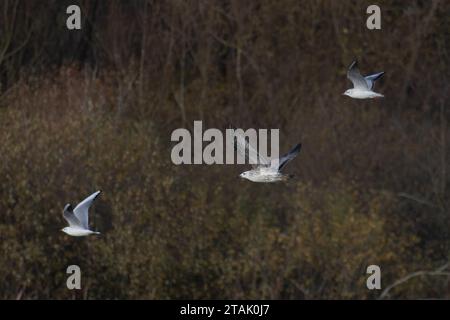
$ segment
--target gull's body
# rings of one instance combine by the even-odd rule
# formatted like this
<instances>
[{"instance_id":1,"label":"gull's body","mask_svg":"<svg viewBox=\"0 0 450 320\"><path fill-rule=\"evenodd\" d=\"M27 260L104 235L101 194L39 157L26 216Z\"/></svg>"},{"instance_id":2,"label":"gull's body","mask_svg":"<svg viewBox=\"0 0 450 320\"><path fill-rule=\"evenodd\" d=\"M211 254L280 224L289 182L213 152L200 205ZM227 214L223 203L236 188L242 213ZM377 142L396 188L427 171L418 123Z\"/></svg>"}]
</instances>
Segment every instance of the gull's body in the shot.
<instances>
[{"instance_id":1,"label":"gull's body","mask_svg":"<svg viewBox=\"0 0 450 320\"><path fill-rule=\"evenodd\" d=\"M355 89L350 89L346 91L345 95L352 97L350 98L359 99L367 99L380 98L384 97L383 95L369 90L360 90L353 88Z\"/></svg>"},{"instance_id":2,"label":"gull's body","mask_svg":"<svg viewBox=\"0 0 450 320\"><path fill-rule=\"evenodd\" d=\"M96 232L86 229L79 228L75 227L67 227L63 229L62 230L62 231L71 236L77 237L81 237L86 236L93 234L100 234L100 232Z\"/></svg>"},{"instance_id":3,"label":"gull's body","mask_svg":"<svg viewBox=\"0 0 450 320\"><path fill-rule=\"evenodd\" d=\"M385 72L381 72L364 77L361 74L357 66L357 61L353 61L349 68L347 73L347 77L353 84L354 88L346 90L343 95L346 95L352 98L359 99L365 99L378 98L385 97L381 94L377 93L372 90L374 87L375 81L381 77Z\"/></svg>"},{"instance_id":4,"label":"gull's body","mask_svg":"<svg viewBox=\"0 0 450 320\"><path fill-rule=\"evenodd\" d=\"M100 191L97 191L85 199L81 202L72 210L72 206L69 204L66 205L63 212L63 217L68 221L69 227L62 228L62 231L71 236L79 237L86 236L94 234L99 234L101 233L90 230L88 224L88 211L90 207L95 199L100 193Z\"/></svg>"},{"instance_id":5,"label":"gull's body","mask_svg":"<svg viewBox=\"0 0 450 320\"><path fill-rule=\"evenodd\" d=\"M264 183L284 181L292 177L293 176L284 174L281 171L285 165L299 154L301 148L301 144L297 144L294 148L285 155L279 159L268 160L257 152L245 139L246 138L239 135L236 136L236 144L237 150L245 157L247 154L252 163L258 163L252 170L246 171L240 174L241 178L247 179L253 182L260 182Z\"/></svg>"},{"instance_id":6,"label":"gull's body","mask_svg":"<svg viewBox=\"0 0 450 320\"><path fill-rule=\"evenodd\" d=\"M274 170L271 168L260 167L255 169L243 172L240 176L241 177L249 180L253 182L260 182L264 183L271 182L275 182L288 180L291 176L283 174L277 170Z\"/></svg>"}]
</instances>

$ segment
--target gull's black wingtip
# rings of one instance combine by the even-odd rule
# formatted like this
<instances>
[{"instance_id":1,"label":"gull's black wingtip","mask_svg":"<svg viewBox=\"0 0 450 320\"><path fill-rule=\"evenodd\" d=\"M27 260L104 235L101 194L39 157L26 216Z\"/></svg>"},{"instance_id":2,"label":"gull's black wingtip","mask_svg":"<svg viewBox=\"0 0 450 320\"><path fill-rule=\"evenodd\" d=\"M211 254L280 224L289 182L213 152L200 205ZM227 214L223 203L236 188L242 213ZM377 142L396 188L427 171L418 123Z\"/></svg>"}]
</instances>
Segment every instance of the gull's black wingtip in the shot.
<instances>
[{"instance_id":1,"label":"gull's black wingtip","mask_svg":"<svg viewBox=\"0 0 450 320\"><path fill-rule=\"evenodd\" d=\"M293 151L296 152L300 152L300 151L302 147L302 143L298 143L294 148Z\"/></svg>"},{"instance_id":2,"label":"gull's black wingtip","mask_svg":"<svg viewBox=\"0 0 450 320\"><path fill-rule=\"evenodd\" d=\"M98 198L99 195L102 194L103 191L99 189L100 190L98 190L95 192L96 194L94 198L94 199Z\"/></svg>"},{"instance_id":3,"label":"gull's black wingtip","mask_svg":"<svg viewBox=\"0 0 450 320\"><path fill-rule=\"evenodd\" d=\"M302 145L303 144L299 143L293 147L289 152L288 154L293 155L295 154L296 156L299 152L300 154L300 152Z\"/></svg>"}]
</instances>

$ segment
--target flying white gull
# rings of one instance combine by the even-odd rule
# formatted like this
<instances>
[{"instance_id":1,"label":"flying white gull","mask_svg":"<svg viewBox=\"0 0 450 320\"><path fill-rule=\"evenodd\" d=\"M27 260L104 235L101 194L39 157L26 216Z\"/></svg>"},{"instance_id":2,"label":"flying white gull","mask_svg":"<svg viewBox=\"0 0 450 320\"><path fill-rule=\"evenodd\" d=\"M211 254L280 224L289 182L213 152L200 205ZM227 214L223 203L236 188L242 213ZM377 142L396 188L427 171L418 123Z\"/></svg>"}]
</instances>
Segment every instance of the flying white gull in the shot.
<instances>
[{"instance_id":1,"label":"flying white gull","mask_svg":"<svg viewBox=\"0 0 450 320\"><path fill-rule=\"evenodd\" d=\"M235 144L236 148L244 158L247 154L251 163L258 163L253 165L253 169L240 174L240 177L255 182L275 182L287 180L293 176L284 174L281 171L289 161L295 158L299 153L301 149L301 144L298 144L285 155L278 159L274 159L270 160L258 153L242 135L235 134Z\"/></svg>"},{"instance_id":2,"label":"flying white gull","mask_svg":"<svg viewBox=\"0 0 450 320\"><path fill-rule=\"evenodd\" d=\"M71 204L67 204L64 209L63 213L63 217L68 221L69 227L62 228L62 231L71 236L76 236L78 237L83 236L87 236L93 234L99 234L101 233L89 230L88 219L88 211L94 200L99 195L101 191L97 191L85 199L81 202L72 210Z\"/></svg>"},{"instance_id":3,"label":"flying white gull","mask_svg":"<svg viewBox=\"0 0 450 320\"><path fill-rule=\"evenodd\" d=\"M357 66L357 61L353 61L349 68L347 73L347 77L353 84L354 88L346 90L343 94L353 98L359 99L378 98L384 97L383 95L372 91L375 81L381 77L385 72L381 72L377 73L364 77L361 74Z\"/></svg>"}]
</instances>

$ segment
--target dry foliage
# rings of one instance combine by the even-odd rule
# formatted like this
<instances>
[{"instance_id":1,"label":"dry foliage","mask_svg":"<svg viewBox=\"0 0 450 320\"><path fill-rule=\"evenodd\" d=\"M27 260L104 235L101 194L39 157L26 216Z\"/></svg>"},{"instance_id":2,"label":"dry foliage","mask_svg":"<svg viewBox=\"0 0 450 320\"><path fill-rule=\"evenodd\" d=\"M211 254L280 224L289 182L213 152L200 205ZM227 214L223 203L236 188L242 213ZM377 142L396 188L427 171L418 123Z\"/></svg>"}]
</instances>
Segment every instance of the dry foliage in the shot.
<instances>
[{"instance_id":1,"label":"dry foliage","mask_svg":"<svg viewBox=\"0 0 450 320\"><path fill-rule=\"evenodd\" d=\"M95 0L65 1L3 1L0 6L4 19L0 19L0 140L0 298L85 298L199 298L262 299L378 298L380 292L366 289L366 267L371 264L381 265L383 288L417 270L434 270L450 259L449 183L450 179L449 78L450 5L448 1L378 1L382 9L382 31L370 31L365 28L366 10L371 1L294 0L272 1L144 1ZM291 183L274 185L252 184L237 177L244 167L220 166L174 166L170 160L170 132L179 127L191 128L194 120L203 120L205 127L225 128L231 123L238 127L281 128L281 151L302 141L302 154L286 168L298 178ZM70 238L59 230L66 225L61 215L65 202L75 203L98 188L104 191L92 210L91 225L103 235L86 239ZM387 97L376 101L355 101L341 95L350 84L344 74L353 58L358 58L363 73L386 70L376 89ZM389 291L389 298L449 298L449 276L414 277ZM65 27L65 8L74 2L81 5L83 12L83 31L69 32ZM81 293L66 289L66 267L78 263L83 273Z\"/></svg>"}]
</instances>

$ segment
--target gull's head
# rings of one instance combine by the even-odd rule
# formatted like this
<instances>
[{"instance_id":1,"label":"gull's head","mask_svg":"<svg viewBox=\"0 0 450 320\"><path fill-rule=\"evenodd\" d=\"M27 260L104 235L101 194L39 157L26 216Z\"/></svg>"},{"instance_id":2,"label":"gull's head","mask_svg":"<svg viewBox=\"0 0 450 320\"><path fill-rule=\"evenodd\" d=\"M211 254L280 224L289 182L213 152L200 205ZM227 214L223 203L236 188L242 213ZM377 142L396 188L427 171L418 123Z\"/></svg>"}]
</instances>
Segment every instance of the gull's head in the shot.
<instances>
[{"instance_id":1,"label":"gull's head","mask_svg":"<svg viewBox=\"0 0 450 320\"><path fill-rule=\"evenodd\" d=\"M353 89L349 89L345 91L342 95L344 95L351 96L352 90Z\"/></svg>"},{"instance_id":2,"label":"gull's head","mask_svg":"<svg viewBox=\"0 0 450 320\"><path fill-rule=\"evenodd\" d=\"M239 175L241 178L248 179L249 177L249 172L247 171L245 172L244 172Z\"/></svg>"},{"instance_id":3,"label":"gull's head","mask_svg":"<svg viewBox=\"0 0 450 320\"><path fill-rule=\"evenodd\" d=\"M66 228L64 228L60 230L66 233L68 233L68 227L64 227Z\"/></svg>"}]
</instances>

